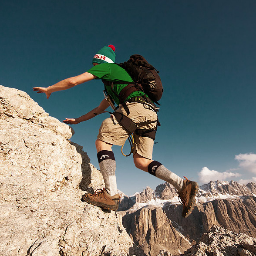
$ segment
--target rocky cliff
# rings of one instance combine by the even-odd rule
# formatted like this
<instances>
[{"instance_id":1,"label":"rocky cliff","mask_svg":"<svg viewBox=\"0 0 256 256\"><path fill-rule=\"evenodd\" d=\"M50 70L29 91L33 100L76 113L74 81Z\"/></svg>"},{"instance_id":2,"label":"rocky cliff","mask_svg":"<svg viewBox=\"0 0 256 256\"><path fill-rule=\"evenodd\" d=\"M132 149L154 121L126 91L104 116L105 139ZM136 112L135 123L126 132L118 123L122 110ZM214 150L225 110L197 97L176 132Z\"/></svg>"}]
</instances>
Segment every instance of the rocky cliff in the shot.
<instances>
[{"instance_id":1,"label":"rocky cliff","mask_svg":"<svg viewBox=\"0 0 256 256\"><path fill-rule=\"evenodd\" d=\"M103 187L103 180L101 174L91 165L87 154L83 152L82 147L69 141L73 132L69 126L48 115L45 111L24 92L18 90L0 86L0 202L0 255L6 256L23 255L44 256L108 255L135 255L133 242L123 227L121 217L114 212L106 213L97 207L81 202L81 197L83 193Z\"/></svg>"},{"instance_id":2,"label":"rocky cliff","mask_svg":"<svg viewBox=\"0 0 256 256\"><path fill-rule=\"evenodd\" d=\"M99 208L80 201L82 195L87 191L91 192L104 186L102 177L99 171L91 165L87 155L80 146L70 141L73 132L70 127L49 116L44 110L25 93L16 89L0 86L0 220L0 256L43 256L128 255L149 255L153 256L168 255L220 255L256 255L256 196L256 183L251 183L246 185L242 185L236 182L210 182L199 189L196 206L192 214L186 219L181 217L182 208L175 189L168 183L159 185L155 190L148 188L132 197L124 196L118 212L105 213Z\"/></svg>"},{"instance_id":3,"label":"rocky cliff","mask_svg":"<svg viewBox=\"0 0 256 256\"><path fill-rule=\"evenodd\" d=\"M227 256L256 256L256 239L242 233L235 233L218 226L213 226L210 231L204 234L203 235L200 242L181 255L186 256L206 256L210 255Z\"/></svg>"},{"instance_id":4,"label":"rocky cliff","mask_svg":"<svg viewBox=\"0 0 256 256\"><path fill-rule=\"evenodd\" d=\"M148 255L183 255L217 255L255 255L256 245L256 210L255 183L246 184L246 186L233 181L229 182L224 182L216 181L202 186L199 190L196 207L190 216L185 219L181 217L182 207L178 200L176 192L172 186L166 183L158 186L155 191L148 188L132 197L126 197L122 203L120 209L124 209L129 205L132 207L122 212L123 216L123 224L126 228L127 232L132 236L135 243L143 248L144 252ZM217 241L221 239L217 245Z\"/></svg>"}]
</instances>

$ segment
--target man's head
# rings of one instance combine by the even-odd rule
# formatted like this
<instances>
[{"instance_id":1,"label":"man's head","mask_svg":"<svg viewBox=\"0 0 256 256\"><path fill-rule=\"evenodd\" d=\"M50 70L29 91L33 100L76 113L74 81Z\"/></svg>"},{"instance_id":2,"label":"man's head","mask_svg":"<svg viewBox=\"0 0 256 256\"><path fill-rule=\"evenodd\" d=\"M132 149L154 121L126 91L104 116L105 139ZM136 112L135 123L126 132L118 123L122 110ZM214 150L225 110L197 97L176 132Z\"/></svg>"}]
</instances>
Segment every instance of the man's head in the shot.
<instances>
[{"instance_id":1,"label":"man's head","mask_svg":"<svg viewBox=\"0 0 256 256\"><path fill-rule=\"evenodd\" d=\"M97 64L106 63L115 63L115 47L112 45L107 45L109 46L105 46L99 50L95 56L93 58L92 63L93 65Z\"/></svg>"}]
</instances>

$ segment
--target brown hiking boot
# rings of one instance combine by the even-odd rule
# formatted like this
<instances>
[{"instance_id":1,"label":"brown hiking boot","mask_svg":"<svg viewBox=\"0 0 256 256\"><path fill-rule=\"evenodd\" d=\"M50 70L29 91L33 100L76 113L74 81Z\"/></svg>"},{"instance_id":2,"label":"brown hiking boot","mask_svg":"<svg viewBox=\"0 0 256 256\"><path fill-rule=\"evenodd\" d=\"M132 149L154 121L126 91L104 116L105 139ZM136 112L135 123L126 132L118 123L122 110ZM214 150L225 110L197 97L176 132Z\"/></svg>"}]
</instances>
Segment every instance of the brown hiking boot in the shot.
<instances>
[{"instance_id":1,"label":"brown hiking boot","mask_svg":"<svg viewBox=\"0 0 256 256\"><path fill-rule=\"evenodd\" d=\"M104 210L111 210L116 211L118 208L120 200L120 198L119 194L113 195L115 196L110 196L106 190L107 189L99 189L101 190L97 190L94 194L87 193L83 195L81 200L90 204L100 207Z\"/></svg>"},{"instance_id":2,"label":"brown hiking boot","mask_svg":"<svg viewBox=\"0 0 256 256\"><path fill-rule=\"evenodd\" d=\"M185 176L184 178L185 178L183 187L180 192L178 192L180 198L182 202L183 206L182 216L185 218L189 216L193 210L196 201L195 198L198 191L198 185L196 182L188 180Z\"/></svg>"}]
</instances>

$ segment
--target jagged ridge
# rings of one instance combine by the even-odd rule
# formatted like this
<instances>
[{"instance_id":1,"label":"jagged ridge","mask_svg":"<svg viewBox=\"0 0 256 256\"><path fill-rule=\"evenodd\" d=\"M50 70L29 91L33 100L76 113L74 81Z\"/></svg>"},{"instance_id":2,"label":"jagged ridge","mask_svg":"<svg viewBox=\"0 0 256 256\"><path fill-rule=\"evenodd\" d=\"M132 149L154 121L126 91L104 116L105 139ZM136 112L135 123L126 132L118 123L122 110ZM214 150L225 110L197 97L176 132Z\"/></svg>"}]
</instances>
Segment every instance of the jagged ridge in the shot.
<instances>
[{"instance_id":1,"label":"jagged ridge","mask_svg":"<svg viewBox=\"0 0 256 256\"><path fill-rule=\"evenodd\" d=\"M218 181L211 182L200 187L197 199L197 204L192 214L187 219L181 218L182 207L178 199L177 194L173 186L167 183L157 186L155 191L148 187L142 193L137 193L130 198L125 196L120 208L123 212L123 223L129 234L131 234L135 242L142 247L145 253L152 253L149 255L180 255L197 242L197 246L192 247L194 250L187 251L186 255L215 255L207 253L216 251L213 244L204 245L205 249L202 253L202 239L211 233L212 235L218 226L224 229L228 237L231 230L234 234L242 233L252 239L256 236L256 218L255 214L256 210L255 183L251 183L243 185L233 181L229 182L223 182ZM218 255L228 255L230 245L224 243L222 249L223 253ZM234 245L232 250L242 253L246 251L238 248ZM255 247L255 241L250 246L249 252L253 251ZM169 243L164 243L166 236ZM167 234L162 230L169 230ZM198 254L194 254L198 248ZM240 254L243 255L252 255L250 254ZM241 238L241 243L244 242Z\"/></svg>"}]
</instances>

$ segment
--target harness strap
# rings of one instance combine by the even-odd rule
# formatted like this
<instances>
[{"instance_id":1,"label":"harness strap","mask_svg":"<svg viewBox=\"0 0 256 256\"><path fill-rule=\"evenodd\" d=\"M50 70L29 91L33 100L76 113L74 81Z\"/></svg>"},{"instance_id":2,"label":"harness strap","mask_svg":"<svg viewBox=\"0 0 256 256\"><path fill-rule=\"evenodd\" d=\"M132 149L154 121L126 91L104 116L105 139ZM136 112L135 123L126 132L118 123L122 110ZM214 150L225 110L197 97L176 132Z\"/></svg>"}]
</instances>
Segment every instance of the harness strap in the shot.
<instances>
[{"instance_id":1,"label":"harness strap","mask_svg":"<svg viewBox=\"0 0 256 256\"><path fill-rule=\"evenodd\" d=\"M149 130L141 129L137 129L135 132L136 134L142 137L148 137L154 140L155 140L156 132L158 130L154 129L147 129Z\"/></svg>"},{"instance_id":2,"label":"harness strap","mask_svg":"<svg viewBox=\"0 0 256 256\"><path fill-rule=\"evenodd\" d=\"M127 82L121 81L117 82L109 81L102 79L103 82L105 86L105 93L107 94L106 86L111 86L111 89L114 94L119 100L119 102L123 107L127 113L128 116L130 113L130 112L126 104L125 99L133 92L138 90L134 87L134 84ZM114 85L115 83L126 84L128 85L124 87L118 95L114 90ZM127 97L127 90L128 88L129 93ZM125 89L126 87L127 89Z\"/></svg>"},{"instance_id":3,"label":"harness strap","mask_svg":"<svg viewBox=\"0 0 256 256\"><path fill-rule=\"evenodd\" d=\"M138 91L138 89L134 83L128 83L120 92L118 96L120 103L123 107L125 110L128 116L130 113L130 112L127 106L126 101L125 101L128 96L132 93L136 91Z\"/></svg>"},{"instance_id":4,"label":"harness strap","mask_svg":"<svg viewBox=\"0 0 256 256\"><path fill-rule=\"evenodd\" d=\"M130 83L122 89L119 94L119 98L120 102L121 103L125 102L126 98L132 93L136 91L138 91L138 90L135 86L135 84Z\"/></svg>"},{"instance_id":5,"label":"harness strap","mask_svg":"<svg viewBox=\"0 0 256 256\"><path fill-rule=\"evenodd\" d=\"M137 128L136 122L135 124L131 119L119 112L114 112L113 114L120 125L130 134L134 133Z\"/></svg>"},{"instance_id":6,"label":"harness strap","mask_svg":"<svg viewBox=\"0 0 256 256\"><path fill-rule=\"evenodd\" d=\"M157 122L157 120L153 121L149 121L143 122L138 125L129 118L121 113L119 112L114 112L113 114L120 125L130 134L135 133L140 136L144 137L148 137L154 140L155 140L156 130L157 132L157 125L155 129L139 129L138 126L140 126L148 124Z\"/></svg>"}]
</instances>

